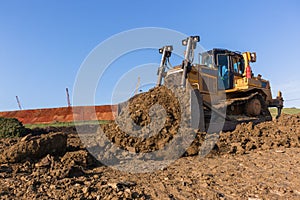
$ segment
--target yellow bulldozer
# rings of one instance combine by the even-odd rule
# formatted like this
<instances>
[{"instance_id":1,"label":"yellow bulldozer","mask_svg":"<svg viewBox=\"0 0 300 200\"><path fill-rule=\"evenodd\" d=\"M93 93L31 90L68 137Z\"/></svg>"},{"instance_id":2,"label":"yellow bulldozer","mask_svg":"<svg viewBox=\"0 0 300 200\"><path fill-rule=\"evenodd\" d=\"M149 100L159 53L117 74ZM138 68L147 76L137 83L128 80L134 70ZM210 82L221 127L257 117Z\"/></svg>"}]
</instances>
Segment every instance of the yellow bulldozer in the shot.
<instances>
[{"instance_id":1,"label":"yellow bulldozer","mask_svg":"<svg viewBox=\"0 0 300 200\"><path fill-rule=\"evenodd\" d=\"M200 36L190 36L182 41L182 45L186 46L184 57L182 64L166 70L173 48L172 46L165 46L158 50L162 55L161 63L158 69L158 75L157 86L166 85L172 85L176 84L183 88L190 88L197 92L201 99L201 105L191 111L201 116L199 124L204 128L211 118L212 112L225 119L225 124L223 130L229 130L234 128L239 123L251 121L257 123L272 120L272 117L269 111L269 107L276 107L278 111L277 118L280 116L283 105L282 93L279 90L278 95L275 99L272 98L270 82L262 78L259 73L256 77L252 72L250 64L256 61L256 53L252 52L246 52L242 53L225 49L213 49L205 52L199 53L199 63L193 64L194 56L194 52L196 45L200 40Z\"/></svg>"}]
</instances>

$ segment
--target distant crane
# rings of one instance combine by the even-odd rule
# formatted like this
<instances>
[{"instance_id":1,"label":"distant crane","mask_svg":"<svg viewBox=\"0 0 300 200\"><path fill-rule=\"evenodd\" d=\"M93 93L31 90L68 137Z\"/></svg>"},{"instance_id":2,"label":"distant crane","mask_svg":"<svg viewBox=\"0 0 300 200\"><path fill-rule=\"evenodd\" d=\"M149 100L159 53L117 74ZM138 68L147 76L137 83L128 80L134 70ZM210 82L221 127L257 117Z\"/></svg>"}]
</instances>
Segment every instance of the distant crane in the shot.
<instances>
[{"instance_id":1,"label":"distant crane","mask_svg":"<svg viewBox=\"0 0 300 200\"><path fill-rule=\"evenodd\" d=\"M67 99L68 107L71 107L71 105L69 93L68 88L66 88L66 93Z\"/></svg>"},{"instance_id":2,"label":"distant crane","mask_svg":"<svg viewBox=\"0 0 300 200\"><path fill-rule=\"evenodd\" d=\"M17 103L20 110L22 110L22 107L20 102L18 96L16 96Z\"/></svg>"},{"instance_id":3,"label":"distant crane","mask_svg":"<svg viewBox=\"0 0 300 200\"><path fill-rule=\"evenodd\" d=\"M137 94L139 90L138 89L140 86L140 78L139 76L137 82L136 87L134 93L135 96Z\"/></svg>"}]
</instances>

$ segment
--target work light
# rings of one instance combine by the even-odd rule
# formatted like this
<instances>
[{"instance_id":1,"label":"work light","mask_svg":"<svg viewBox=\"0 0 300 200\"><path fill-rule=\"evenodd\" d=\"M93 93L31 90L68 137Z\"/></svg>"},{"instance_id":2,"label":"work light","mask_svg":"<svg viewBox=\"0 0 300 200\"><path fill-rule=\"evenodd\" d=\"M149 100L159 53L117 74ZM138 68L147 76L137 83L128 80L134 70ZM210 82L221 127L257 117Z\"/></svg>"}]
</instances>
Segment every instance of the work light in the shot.
<instances>
[{"instance_id":1,"label":"work light","mask_svg":"<svg viewBox=\"0 0 300 200\"><path fill-rule=\"evenodd\" d=\"M254 52L250 53L251 60L249 61L253 62L256 62L256 54L257 53Z\"/></svg>"},{"instance_id":2,"label":"work light","mask_svg":"<svg viewBox=\"0 0 300 200\"><path fill-rule=\"evenodd\" d=\"M200 41L200 37L198 36L193 36L193 40L196 42L199 42Z\"/></svg>"}]
</instances>

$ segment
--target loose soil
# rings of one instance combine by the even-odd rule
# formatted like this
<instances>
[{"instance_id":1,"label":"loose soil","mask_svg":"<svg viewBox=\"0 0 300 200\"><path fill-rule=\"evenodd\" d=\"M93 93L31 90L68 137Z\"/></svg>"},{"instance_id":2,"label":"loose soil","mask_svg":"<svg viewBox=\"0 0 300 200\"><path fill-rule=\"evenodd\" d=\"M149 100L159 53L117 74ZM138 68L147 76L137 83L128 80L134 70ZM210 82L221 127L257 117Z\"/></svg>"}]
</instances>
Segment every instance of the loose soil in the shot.
<instances>
[{"instance_id":1,"label":"loose soil","mask_svg":"<svg viewBox=\"0 0 300 200\"><path fill-rule=\"evenodd\" d=\"M300 199L300 115L283 115L277 120L262 123L255 126L251 123L238 125L235 131L213 134L208 134L188 128L183 129L193 136L192 144L182 152L182 157L174 160L173 155L155 154L149 157L148 154L162 149L175 138L180 127L182 115L179 115L178 105L179 101L172 100L171 93L164 88L160 88L138 96L130 100L126 112L121 113L117 121L99 127L86 125L79 127L36 129L30 134L22 138L6 138L0 140L0 193L1 199L173 199L246 199L250 200L269 199ZM137 161L142 164L147 161L156 166L160 165L163 159L172 161L168 166L164 166L148 173L133 173L135 163L125 162L135 153L142 153ZM110 144L103 140L104 135L116 146L126 151L126 155L119 155ZM111 167L106 166L96 159L104 161L114 160ZM157 103L163 105L151 113L151 107ZM175 150L180 152L180 143L178 139L178 145L175 141ZM96 158L92 155L95 149L101 149ZM164 119L164 124L156 123L154 119ZM122 167L127 170L117 170L115 166ZM150 127L147 132L143 127Z\"/></svg>"}]
</instances>

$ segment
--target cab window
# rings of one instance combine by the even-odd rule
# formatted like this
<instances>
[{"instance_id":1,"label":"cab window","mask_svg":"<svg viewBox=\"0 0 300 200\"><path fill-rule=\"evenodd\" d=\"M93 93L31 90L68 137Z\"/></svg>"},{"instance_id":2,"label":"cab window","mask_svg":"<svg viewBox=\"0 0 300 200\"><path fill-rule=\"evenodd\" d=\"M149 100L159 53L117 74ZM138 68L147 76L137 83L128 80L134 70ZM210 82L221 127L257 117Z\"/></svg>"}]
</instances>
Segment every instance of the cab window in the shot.
<instances>
[{"instance_id":1,"label":"cab window","mask_svg":"<svg viewBox=\"0 0 300 200\"><path fill-rule=\"evenodd\" d=\"M207 53L203 53L202 56L202 63L201 61L202 64L207 66L208 67L212 68L214 66L213 63L213 59L212 55L206 52Z\"/></svg>"},{"instance_id":2,"label":"cab window","mask_svg":"<svg viewBox=\"0 0 300 200\"><path fill-rule=\"evenodd\" d=\"M232 57L233 69L235 75L242 75L244 72L244 65L241 58L237 57Z\"/></svg>"},{"instance_id":3,"label":"cab window","mask_svg":"<svg viewBox=\"0 0 300 200\"><path fill-rule=\"evenodd\" d=\"M219 74L218 79L218 89L229 89L230 85L229 78L228 58L228 57L229 56L220 54L217 56L218 60L218 70Z\"/></svg>"}]
</instances>

